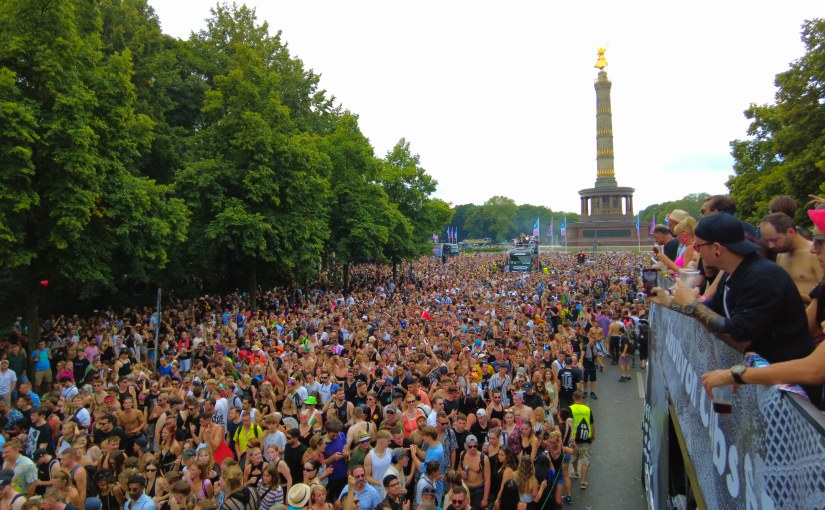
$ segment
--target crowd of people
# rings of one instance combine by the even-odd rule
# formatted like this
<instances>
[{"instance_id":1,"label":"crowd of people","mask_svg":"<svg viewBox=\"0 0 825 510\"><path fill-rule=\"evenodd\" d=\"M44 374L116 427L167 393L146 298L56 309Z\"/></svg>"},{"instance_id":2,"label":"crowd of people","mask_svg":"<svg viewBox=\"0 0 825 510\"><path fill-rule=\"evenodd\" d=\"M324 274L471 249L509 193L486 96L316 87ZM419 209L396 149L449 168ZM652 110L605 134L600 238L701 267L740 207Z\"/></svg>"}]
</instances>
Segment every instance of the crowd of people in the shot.
<instances>
[{"instance_id":1,"label":"crowd of people","mask_svg":"<svg viewBox=\"0 0 825 510\"><path fill-rule=\"evenodd\" d=\"M413 261L395 281L385 266L353 265L350 290L343 292L324 279L303 288L289 286L260 293L255 307L241 291L168 304L159 316L150 308L96 310L91 316L53 316L42 322L38 347L27 353L29 328L19 320L0 346L0 418L3 465L0 474L0 508L14 510L25 508L107 510L264 510L284 508L323 510L550 509L574 502L575 490L587 491L596 432L597 379L602 381L607 362L621 367L620 383L630 379L630 365L645 367L650 330L647 321L650 300L696 317L731 345L756 350L773 361L801 362L814 348L807 326L822 318L821 284L809 293L815 313L804 320L804 288L781 294L783 313L801 314L808 338L787 324L748 323L754 283L741 281L734 254L773 279L771 285L787 281L751 249L758 245L745 239L746 228L714 200L699 221L674 213L670 225L656 228L662 272L698 265L707 279L697 290L680 285L645 296L640 273L650 262L648 254L596 253L588 265L567 254L543 255L543 272L503 273L497 254L463 254L444 264L434 257ZM817 257L825 219L816 215L813 247L799 243L795 226L768 236L767 246L807 246ZM799 337L777 346L771 339L788 333ZM746 379L763 370L747 369Z\"/></svg>"}]
</instances>

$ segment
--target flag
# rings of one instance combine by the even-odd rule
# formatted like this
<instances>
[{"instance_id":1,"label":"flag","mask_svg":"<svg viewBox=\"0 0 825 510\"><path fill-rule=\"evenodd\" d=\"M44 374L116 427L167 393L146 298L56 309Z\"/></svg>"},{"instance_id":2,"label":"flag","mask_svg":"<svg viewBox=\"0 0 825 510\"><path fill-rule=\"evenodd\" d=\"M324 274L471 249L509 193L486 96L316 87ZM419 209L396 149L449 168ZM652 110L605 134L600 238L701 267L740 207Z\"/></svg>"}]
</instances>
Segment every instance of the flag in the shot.
<instances>
[{"instance_id":1,"label":"flag","mask_svg":"<svg viewBox=\"0 0 825 510\"><path fill-rule=\"evenodd\" d=\"M537 218L536 222L534 224L533 229L533 233L532 235L537 238L540 236L540 218Z\"/></svg>"},{"instance_id":2,"label":"flag","mask_svg":"<svg viewBox=\"0 0 825 510\"><path fill-rule=\"evenodd\" d=\"M640 213L637 213L636 224L637 239L638 238L640 238Z\"/></svg>"},{"instance_id":3,"label":"flag","mask_svg":"<svg viewBox=\"0 0 825 510\"><path fill-rule=\"evenodd\" d=\"M649 233L651 235L653 235L655 230L656 222L656 215L655 212L652 218Z\"/></svg>"},{"instance_id":4,"label":"flag","mask_svg":"<svg viewBox=\"0 0 825 510\"><path fill-rule=\"evenodd\" d=\"M554 220L551 216L551 221L548 232L548 235L551 240L552 241L554 234Z\"/></svg>"},{"instance_id":5,"label":"flag","mask_svg":"<svg viewBox=\"0 0 825 510\"><path fill-rule=\"evenodd\" d=\"M450 227L448 226L446 230L447 240L448 244L449 243L450 233Z\"/></svg>"},{"instance_id":6,"label":"flag","mask_svg":"<svg viewBox=\"0 0 825 510\"><path fill-rule=\"evenodd\" d=\"M560 234L562 237L566 237L566 216L565 216L562 223L560 227Z\"/></svg>"},{"instance_id":7,"label":"flag","mask_svg":"<svg viewBox=\"0 0 825 510\"><path fill-rule=\"evenodd\" d=\"M669 227L669 220L670 214L668 213L665 218L665 226L668 227Z\"/></svg>"}]
</instances>

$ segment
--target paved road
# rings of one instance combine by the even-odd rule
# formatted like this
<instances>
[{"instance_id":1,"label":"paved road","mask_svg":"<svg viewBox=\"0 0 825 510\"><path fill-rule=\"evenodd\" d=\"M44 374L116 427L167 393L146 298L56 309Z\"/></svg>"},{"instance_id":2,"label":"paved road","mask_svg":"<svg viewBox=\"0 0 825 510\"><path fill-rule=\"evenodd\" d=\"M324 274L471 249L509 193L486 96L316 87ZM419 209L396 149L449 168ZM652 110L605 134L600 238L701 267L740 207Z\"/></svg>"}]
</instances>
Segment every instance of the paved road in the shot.
<instances>
[{"instance_id":1,"label":"paved road","mask_svg":"<svg viewBox=\"0 0 825 510\"><path fill-rule=\"evenodd\" d=\"M579 480L573 479L573 503L564 507L571 509L612 510L645 510L647 506L641 481L642 422L644 398L644 373L636 367L632 372L633 380L619 384L620 371L608 361L605 373L598 373L597 390L598 400L587 399L584 403L591 407L596 421L597 440L593 447L593 462L587 490L580 489Z\"/></svg>"}]
</instances>

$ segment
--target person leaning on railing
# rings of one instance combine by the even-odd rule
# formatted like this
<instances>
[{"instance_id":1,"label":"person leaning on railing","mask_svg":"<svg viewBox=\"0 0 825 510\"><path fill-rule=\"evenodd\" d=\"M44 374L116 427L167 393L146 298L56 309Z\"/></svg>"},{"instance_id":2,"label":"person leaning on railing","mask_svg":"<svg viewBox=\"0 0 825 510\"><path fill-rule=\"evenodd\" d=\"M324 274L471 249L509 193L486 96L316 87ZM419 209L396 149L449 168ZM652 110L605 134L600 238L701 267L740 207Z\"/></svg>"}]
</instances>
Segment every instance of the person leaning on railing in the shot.
<instances>
[{"instance_id":1,"label":"person leaning on railing","mask_svg":"<svg viewBox=\"0 0 825 510\"><path fill-rule=\"evenodd\" d=\"M759 256L755 243L745 239L743 227L737 219L726 213L717 213L704 218L696 225L693 248L699 252L705 265L717 268L725 272L714 296L704 303L700 301L698 289L688 287L678 281L670 291L659 288L653 288L652 302L698 319L707 329L733 348L742 351L755 351L771 363L803 358L812 352L813 344L802 300L793 280L783 268Z\"/></svg>"},{"instance_id":2,"label":"person leaning on railing","mask_svg":"<svg viewBox=\"0 0 825 510\"><path fill-rule=\"evenodd\" d=\"M795 384L811 386L825 384L825 342L821 342L811 354L803 358L778 363L760 367L748 367L737 365L729 369L721 369L708 372L702 375L702 384L709 393L713 387L735 384L761 384L765 385L782 384ZM812 250L825 270L825 209L807 211L814 224ZM813 304L820 299L822 291L825 286L825 279L812 292ZM823 323L822 313L817 313L816 319ZM812 309L809 313L817 311ZM813 296L818 293L818 297Z\"/></svg>"}]
</instances>

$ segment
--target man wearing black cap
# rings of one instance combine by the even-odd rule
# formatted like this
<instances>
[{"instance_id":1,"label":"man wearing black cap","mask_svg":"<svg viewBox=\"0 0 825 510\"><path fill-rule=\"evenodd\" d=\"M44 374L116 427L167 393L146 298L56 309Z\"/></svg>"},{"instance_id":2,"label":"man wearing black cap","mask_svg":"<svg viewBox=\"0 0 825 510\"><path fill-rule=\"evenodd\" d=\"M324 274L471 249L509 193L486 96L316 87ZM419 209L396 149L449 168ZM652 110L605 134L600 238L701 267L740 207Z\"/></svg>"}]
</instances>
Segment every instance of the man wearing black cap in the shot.
<instances>
[{"instance_id":1,"label":"man wearing black cap","mask_svg":"<svg viewBox=\"0 0 825 510\"><path fill-rule=\"evenodd\" d=\"M534 388L532 382L528 380L524 383L523 388L525 391L522 397L524 404L529 407L535 410L543 404L541 396L536 393Z\"/></svg>"},{"instance_id":2,"label":"man wearing black cap","mask_svg":"<svg viewBox=\"0 0 825 510\"><path fill-rule=\"evenodd\" d=\"M37 467L37 478L28 488L28 497L36 495L43 496L46 492L47 488L51 486L53 478L61 468L59 461L51 456L46 449L41 448L35 451L32 458Z\"/></svg>"},{"instance_id":3,"label":"man wearing black cap","mask_svg":"<svg viewBox=\"0 0 825 510\"><path fill-rule=\"evenodd\" d=\"M755 351L772 363L805 357L813 350L813 343L808 329L804 306L796 286L788 273L779 266L759 256L756 244L746 239L740 221L725 212L704 217L696 226L693 247L700 254L705 265L725 272L714 295L704 304L699 299L698 290L676 283L671 296L661 289L654 289L653 302L697 318L723 341L737 349Z\"/></svg>"}]
</instances>

